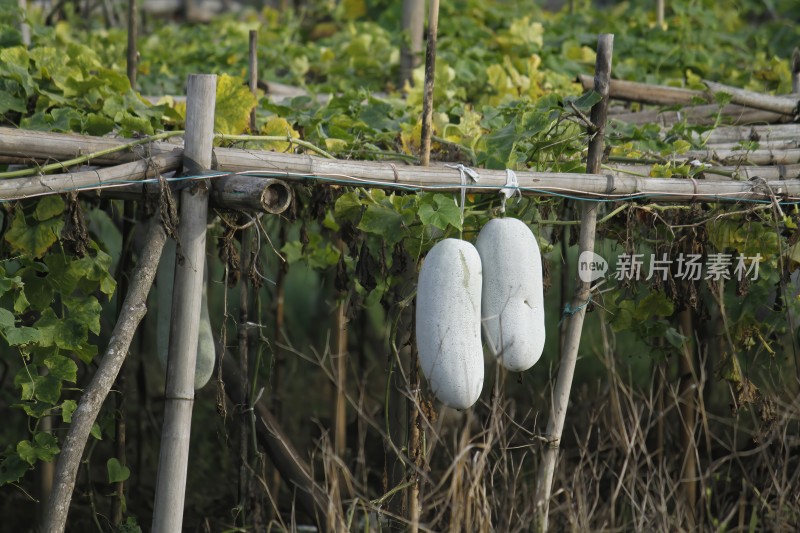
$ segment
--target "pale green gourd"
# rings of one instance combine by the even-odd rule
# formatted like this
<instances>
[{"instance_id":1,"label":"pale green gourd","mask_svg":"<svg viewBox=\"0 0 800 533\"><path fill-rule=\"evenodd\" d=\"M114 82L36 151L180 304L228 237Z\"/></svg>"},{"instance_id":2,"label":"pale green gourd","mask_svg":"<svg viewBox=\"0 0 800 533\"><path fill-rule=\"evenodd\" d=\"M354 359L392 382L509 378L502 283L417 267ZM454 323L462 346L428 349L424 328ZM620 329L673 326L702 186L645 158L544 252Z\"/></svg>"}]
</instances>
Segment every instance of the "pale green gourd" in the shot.
<instances>
[{"instance_id":1,"label":"pale green gourd","mask_svg":"<svg viewBox=\"0 0 800 533\"><path fill-rule=\"evenodd\" d=\"M420 366L435 396L446 405L459 409L466 409L476 402L481 392L484 379L484 362L481 341L481 261L477 251L473 245L465 241L454 239L445 239L436 244L430 251L424 261L419 276L417 292L416 323L416 336Z\"/></svg>"},{"instance_id":2,"label":"pale green gourd","mask_svg":"<svg viewBox=\"0 0 800 533\"><path fill-rule=\"evenodd\" d=\"M475 244L481 258L483 269L482 309L483 329L488 349L506 369L519 372L529 369L538 361L543 351L545 338L544 305L541 258L537 239L526 225L515 218L492 219L481 231Z\"/></svg>"},{"instance_id":3,"label":"pale green gourd","mask_svg":"<svg viewBox=\"0 0 800 533\"><path fill-rule=\"evenodd\" d=\"M175 264L176 250L176 242L172 239L168 239L164 247L157 271L156 281L157 301L157 352L162 368L166 369L168 357ZM201 388L207 384L213 372L215 361L215 349L209 315L206 285L204 283L202 293L199 335L196 361L194 386L196 390Z\"/></svg>"}]
</instances>

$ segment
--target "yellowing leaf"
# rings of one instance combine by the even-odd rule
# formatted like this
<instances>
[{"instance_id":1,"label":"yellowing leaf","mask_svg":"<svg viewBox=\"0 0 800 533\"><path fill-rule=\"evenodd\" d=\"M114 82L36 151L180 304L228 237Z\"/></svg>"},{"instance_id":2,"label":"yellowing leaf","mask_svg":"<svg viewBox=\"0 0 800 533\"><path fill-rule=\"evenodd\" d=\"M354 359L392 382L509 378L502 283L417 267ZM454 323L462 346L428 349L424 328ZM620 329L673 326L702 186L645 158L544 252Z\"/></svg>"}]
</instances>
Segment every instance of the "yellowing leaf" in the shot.
<instances>
[{"instance_id":1,"label":"yellowing leaf","mask_svg":"<svg viewBox=\"0 0 800 533\"><path fill-rule=\"evenodd\" d=\"M254 109L257 103L255 97L245 84L243 79L223 74L217 79L217 87L214 132L225 134L241 134L248 128L250 112Z\"/></svg>"},{"instance_id":2,"label":"yellowing leaf","mask_svg":"<svg viewBox=\"0 0 800 533\"><path fill-rule=\"evenodd\" d=\"M284 117L271 116L261 129L261 135L272 136L279 136L295 138L300 138L299 132L293 129L289 122ZM262 143L263 149L284 152L290 149L292 143L279 141L271 141Z\"/></svg>"}]
</instances>

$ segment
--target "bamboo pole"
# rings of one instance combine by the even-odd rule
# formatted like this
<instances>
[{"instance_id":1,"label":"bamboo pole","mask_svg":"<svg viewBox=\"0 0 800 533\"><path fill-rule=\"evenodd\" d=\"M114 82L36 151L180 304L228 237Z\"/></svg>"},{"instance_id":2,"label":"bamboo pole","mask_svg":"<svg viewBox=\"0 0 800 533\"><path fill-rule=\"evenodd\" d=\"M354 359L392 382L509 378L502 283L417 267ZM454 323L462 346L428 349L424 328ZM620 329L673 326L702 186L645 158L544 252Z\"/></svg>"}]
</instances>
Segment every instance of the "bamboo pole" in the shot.
<instances>
[{"instance_id":1,"label":"bamboo pole","mask_svg":"<svg viewBox=\"0 0 800 533\"><path fill-rule=\"evenodd\" d=\"M146 311L146 300L154 279L159 258L167 237L160 223L152 222L146 236L144 248L132 276L129 289L104 356L99 361L99 367L81 396L56 464L55 481L43 530L52 533L62 533L65 528L69 507L84 449L92 427L122 365L134 334Z\"/></svg>"},{"instance_id":2,"label":"bamboo pole","mask_svg":"<svg viewBox=\"0 0 800 533\"><path fill-rule=\"evenodd\" d=\"M571 304L572 314L564 316L566 327L565 342L557 380L553 392L553 403L548 422L546 436L548 444L538 473L535 500L536 531L542 532L548 530L548 512L554 473L569 400L570 391L577 359L586 307L590 300L590 283L581 280L579 275L576 292ZM587 163L587 171L594 173L599 172L603 153L605 128L606 127L613 45L613 34L600 34L598 43L594 86L602 98L592 109L591 120L597 130L590 144ZM579 241L579 249L580 253L594 250L597 203L584 202L581 208L581 227Z\"/></svg>"},{"instance_id":3,"label":"bamboo pole","mask_svg":"<svg viewBox=\"0 0 800 533\"><path fill-rule=\"evenodd\" d=\"M6 162L47 161L70 159L78 156L117 148L130 143L130 139L121 139L36 131L0 127L0 156L15 158ZM800 123L738 126L723 126L702 135L708 144L753 140L767 141L794 140L800 138ZM149 157L175 155L179 155L183 145L166 142L149 142L134 146L127 150L94 158L87 163L103 165L140 161ZM257 164L258 160L264 157L270 158L269 152L253 151L255 156L247 157L237 148L215 148L214 152L217 157L216 169L231 172L269 168L272 161L268 159L267 164ZM385 167L391 175L391 164L383 163ZM414 169L404 169L398 166L398 172L402 170L413 173ZM288 154L295 158L304 156ZM505 177L505 171L498 172Z\"/></svg>"},{"instance_id":4,"label":"bamboo pole","mask_svg":"<svg viewBox=\"0 0 800 533\"><path fill-rule=\"evenodd\" d=\"M177 239L183 260L176 263L169 354L165 395L165 411L155 495L152 532L169 533L181 531L183 517L192 410L194 398L194 376L197 351L205 254L208 184L203 181L195 181L181 192L180 219ZM198 173L211 167L216 81L216 75L190 75L188 83L186 124L187 128L184 171L188 173Z\"/></svg>"},{"instance_id":5,"label":"bamboo pole","mask_svg":"<svg viewBox=\"0 0 800 533\"><path fill-rule=\"evenodd\" d=\"M646 124L655 123L664 127L669 127L677 123L684 122L694 125L715 125L720 120L726 124L742 125L758 123L762 124L789 121L791 117L778 113L751 108L734 104L729 104L722 107L716 104L706 104L694 106L688 105L679 110L666 110L656 109L634 112L615 113L609 118L632 124Z\"/></svg>"},{"instance_id":6,"label":"bamboo pole","mask_svg":"<svg viewBox=\"0 0 800 533\"><path fill-rule=\"evenodd\" d=\"M258 83L258 58L257 54L258 38L258 30L250 30L249 35L249 87L253 95L257 97ZM250 114L250 129L251 133L257 133L256 118L256 110L254 107Z\"/></svg>"},{"instance_id":7,"label":"bamboo pole","mask_svg":"<svg viewBox=\"0 0 800 533\"><path fill-rule=\"evenodd\" d=\"M438 28L439 0L430 0L428 35L426 54L422 120L421 139L421 165L425 166L429 165L432 130L433 95L435 80L436 43Z\"/></svg>"},{"instance_id":8,"label":"bamboo pole","mask_svg":"<svg viewBox=\"0 0 800 533\"><path fill-rule=\"evenodd\" d=\"M25 47L30 47L31 43L31 39L30 26L27 21L27 17L28 13L27 8L27 0L18 0L18 6L21 12L23 19L20 24L20 30L22 42Z\"/></svg>"},{"instance_id":9,"label":"bamboo pole","mask_svg":"<svg viewBox=\"0 0 800 533\"><path fill-rule=\"evenodd\" d=\"M796 94L800 93L800 48L796 47L792 53L791 62L792 84L792 93Z\"/></svg>"},{"instance_id":10,"label":"bamboo pole","mask_svg":"<svg viewBox=\"0 0 800 533\"><path fill-rule=\"evenodd\" d=\"M425 12L424 14L425 0L403 0L403 7L401 24L402 30L402 38L400 75L399 86L404 87L406 83L413 84L412 74L414 70L420 63L420 56L422 49L424 26Z\"/></svg>"},{"instance_id":11,"label":"bamboo pole","mask_svg":"<svg viewBox=\"0 0 800 533\"><path fill-rule=\"evenodd\" d=\"M619 100L637 102L648 104L661 105L692 104L699 100L708 101L708 95L703 91L634 82L619 80L610 80L610 98ZM588 75L580 74L579 80L585 90L594 89L594 78Z\"/></svg>"},{"instance_id":12,"label":"bamboo pole","mask_svg":"<svg viewBox=\"0 0 800 533\"><path fill-rule=\"evenodd\" d=\"M657 24L660 29L665 29L665 0L656 0L656 10Z\"/></svg>"},{"instance_id":13,"label":"bamboo pole","mask_svg":"<svg viewBox=\"0 0 800 533\"><path fill-rule=\"evenodd\" d=\"M132 88L136 91L137 81L137 71L139 55L137 48L137 8L136 4L137 0L128 0L128 24L127 47L127 75Z\"/></svg>"},{"instance_id":14,"label":"bamboo pole","mask_svg":"<svg viewBox=\"0 0 800 533\"><path fill-rule=\"evenodd\" d=\"M796 116L798 112L798 99L796 94L794 97L786 97L769 95L746 90L710 81L704 80L704 82L712 94L721 93L730 94L732 103L779 113L792 116Z\"/></svg>"},{"instance_id":15,"label":"bamboo pole","mask_svg":"<svg viewBox=\"0 0 800 533\"><path fill-rule=\"evenodd\" d=\"M290 154L233 149L216 149L215 153L219 168L229 172L253 172L252 176L236 175L214 180L230 180L224 190L212 189L212 198L220 207L260 209L273 213L269 205L286 206L291 199L282 185L264 186L264 176L291 181L307 181L318 178L318 183L407 190L430 189L442 192L466 190L471 193L493 193L506 185L506 173L499 170L479 169L480 181L463 187L458 170L439 165L430 167L399 167L388 163L333 160ZM766 185L780 198L800 196L800 186L794 165L761 168L748 166L719 168L741 176L766 174L791 178L762 184L727 180L668 180L644 177L649 171L633 175L622 171L624 165L617 165L618 172L605 171L601 174L534 172L517 172L522 194L537 196L567 195L580 198L623 198L633 195L638 199L665 202L678 202L699 199L706 201L733 201L741 199L772 199ZM19 199L38 195L55 194L79 188L99 188L125 181L155 176L178 165L180 154L105 169L57 175L0 180L0 200ZM120 186L120 196L141 189L142 185ZM113 197L115 189L107 189L103 193Z\"/></svg>"}]
</instances>

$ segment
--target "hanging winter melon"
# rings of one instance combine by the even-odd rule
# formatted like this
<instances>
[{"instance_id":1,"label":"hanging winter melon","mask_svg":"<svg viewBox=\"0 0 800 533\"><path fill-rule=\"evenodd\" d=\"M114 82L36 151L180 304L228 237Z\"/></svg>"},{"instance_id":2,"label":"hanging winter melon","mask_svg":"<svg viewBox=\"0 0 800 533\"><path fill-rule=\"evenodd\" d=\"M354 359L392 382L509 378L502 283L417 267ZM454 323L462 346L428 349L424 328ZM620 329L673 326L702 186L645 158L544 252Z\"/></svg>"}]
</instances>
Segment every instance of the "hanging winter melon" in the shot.
<instances>
[{"instance_id":1,"label":"hanging winter melon","mask_svg":"<svg viewBox=\"0 0 800 533\"><path fill-rule=\"evenodd\" d=\"M156 340L158 357L164 369L166 369L168 356L172 305L172 296L174 280L176 245L174 240L168 239L164 247L157 271L156 283L157 297L157 321ZM206 287L204 283L201 300L201 309L198 344L195 369L194 389L199 389L206 385L212 375L216 358L214 342L210 322Z\"/></svg>"},{"instance_id":2,"label":"hanging winter melon","mask_svg":"<svg viewBox=\"0 0 800 533\"><path fill-rule=\"evenodd\" d=\"M436 397L445 404L456 409L467 409L476 402L482 389L484 378L483 354L481 340L481 259L475 247L466 241L454 239L445 239L436 244L429 252L420 271L417 291L416 334L420 366Z\"/></svg>"},{"instance_id":3,"label":"hanging winter melon","mask_svg":"<svg viewBox=\"0 0 800 533\"><path fill-rule=\"evenodd\" d=\"M537 240L528 227L521 221L512 218L492 219L480 232L476 244L482 263L483 274L482 307L483 326L488 348L505 368L514 371L524 371L534 365L542 354L545 338L544 307L541 258Z\"/></svg>"}]
</instances>

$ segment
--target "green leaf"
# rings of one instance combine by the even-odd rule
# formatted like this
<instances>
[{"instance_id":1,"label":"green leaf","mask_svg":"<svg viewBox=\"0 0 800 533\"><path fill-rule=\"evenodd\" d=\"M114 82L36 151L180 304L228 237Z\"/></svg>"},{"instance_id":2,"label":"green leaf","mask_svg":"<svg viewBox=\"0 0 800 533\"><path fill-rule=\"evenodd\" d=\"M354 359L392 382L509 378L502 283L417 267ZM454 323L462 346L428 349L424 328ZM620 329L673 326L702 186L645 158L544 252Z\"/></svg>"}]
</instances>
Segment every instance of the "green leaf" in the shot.
<instances>
[{"instance_id":1,"label":"green leaf","mask_svg":"<svg viewBox=\"0 0 800 533\"><path fill-rule=\"evenodd\" d=\"M53 405L57 404L60 399L62 386L62 381L53 375L48 374L44 376L38 376L42 379L37 380L35 392L35 398L43 402Z\"/></svg>"},{"instance_id":2,"label":"green leaf","mask_svg":"<svg viewBox=\"0 0 800 533\"><path fill-rule=\"evenodd\" d=\"M514 120L501 129L495 131L485 137L486 141L486 145L487 159L486 164L487 168L500 169L507 168L510 157L518 138L516 127L516 120Z\"/></svg>"},{"instance_id":3,"label":"green leaf","mask_svg":"<svg viewBox=\"0 0 800 533\"><path fill-rule=\"evenodd\" d=\"M114 457L107 460L108 483L113 483L126 481L130 475L130 469L126 466L121 465L118 459Z\"/></svg>"},{"instance_id":4,"label":"green leaf","mask_svg":"<svg viewBox=\"0 0 800 533\"><path fill-rule=\"evenodd\" d=\"M59 195L50 195L44 197L38 201L35 212L34 218L39 221L45 221L60 215L64 212L65 204Z\"/></svg>"},{"instance_id":5,"label":"green leaf","mask_svg":"<svg viewBox=\"0 0 800 533\"><path fill-rule=\"evenodd\" d=\"M402 214L383 205L378 205L370 204L364 213L358 226L363 231L381 236L386 240L388 246L392 246L401 240L404 236L402 225L404 221Z\"/></svg>"},{"instance_id":6,"label":"green leaf","mask_svg":"<svg viewBox=\"0 0 800 533\"><path fill-rule=\"evenodd\" d=\"M23 477L30 467L18 454L12 454L5 457L0 465L0 486L10 483L16 483Z\"/></svg>"},{"instance_id":7,"label":"green leaf","mask_svg":"<svg viewBox=\"0 0 800 533\"><path fill-rule=\"evenodd\" d=\"M673 314L673 303L665 294L658 292L652 292L644 298L638 304L635 318L641 321L645 321L653 317L664 317Z\"/></svg>"},{"instance_id":8,"label":"green leaf","mask_svg":"<svg viewBox=\"0 0 800 533\"><path fill-rule=\"evenodd\" d=\"M81 324L85 324L90 331L97 335L100 333L100 317L102 309L100 304L94 296L76 297L65 296L63 300L65 306L69 311L70 318L75 320Z\"/></svg>"},{"instance_id":9,"label":"green leaf","mask_svg":"<svg viewBox=\"0 0 800 533\"><path fill-rule=\"evenodd\" d=\"M5 335L7 342L12 346L20 346L40 342L42 338L41 332L35 328L24 326L19 328L11 328L5 331Z\"/></svg>"},{"instance_id":10,"label":"green leaf","mask_svg":"<svg viewBox=\"0 0 800 533\"><path fill-rule=\"evenodd\" d=\"M31 465L35 464L38 459L47 462L51 461L59 451L55 437L51 434L46 432L39 432L34 437L33 441L24 440L19 442L17 446L17 452L20 458Z\"/></svg>"},{"instance_id":11,"label":"green leaf","mask_svg":"<svg viewBox=\"0 0 800 533\"><path fill-rule=\"evenodd\" d=\"M15 252L21 253L34 258L41 258L57 240L64 222L60 219L51 219L29 227L21 209L17 209L9 229L6 233L5 238Z\"/></svg>"},{"instance_id":12,"label":"green leaf","mask_svg":"<svg viewBox=\"0 0 800 533\"><path fill-rule=\"evenodd\" d=\"M250 91L242 78L221 74L217 80L216 101L214 125L215 132L226 134L239 134L248 129L250 113L256 105L256 98Z\"/></svg>"},{"instance_id":13,"label":"green leaf","mask_svg":"<svg viewBox=\"0 0 800 533\"><path fill-rule=\"evenodd\" d=\"M73 400L64 400L61 407L62 411L62 418L63 422L67 423L71 423L73 414L77 407L77 403Z\"/></svg>"},{"instance_id":14,"label":"green leaf","mask_svg":"<svg viewBox=\"0 0 800 533\"><path fill-rule=\"evenodd\" d=\"M688 338L680 334L675 328L671 327L666 330L665 336L667 340L674 348L678 349L682 347Z\"/></svg>"},{"instance_id":15,"label":"green leaf","mask_svg":"<svg viewBox=\"0 0 800 533\"><path fill-rule=\"evenodd\" d=\"M13 313L4 308L0 308L0 332L8 328L15 328L15 318Z\"/></svg>"},{"instance_id":16,"label":"green leaf","mask_svg":"<svg viewBox=\"0 0 800 533\"><path fill-rule=\"evenodd\" d=\"M344 194L337 198L334 208L334 214L337 220L342 221L346 221L357 222L362 212L363 206L359 193L355 191L351 191Z\"/></svg>"},{"instance_id":17,"label":"green leaf","mask_svg":"<svg viewBox=\"0 0 800 533\"><path fill-rule=\"evenodd\" d=\"M95 422L92 427L90 433L96 440L102 440L102 432L100 427L98 423L96 422Z\"/></svg>"},{"instance_id":18,"label":"green leaf","mask_svg":"<svg viewBox=\"0 0 800 533\"><path fill-rule=\"evenodd\" d=\"M49 370L49 374L61 380L75 383L77 379L77 365L73 360L67 357L59 355L51 355L44 360L45 365Z\"/></svg>"},{"instance_id":19,"label":"green leaf","mask_svg":"<svg viewBox=\"0 0 800 533\"><path fill-rule=\"evenodd\" d=\"M594 105L602 100L602 98L600 94L593 90L589 90L578 98L572 101L576 108L585 113L591 110Z\"/></svg>"},{"instance_id":20,"label":"green leaf","mask_svg":"<svg viewBox=\"0 0 800 533\"><path fill-rule=\"evenodd\" d=\"M27 102L25 98L10 93L2 90L0 90L0 115L3 115L10 111L13 111L21 113L25 113L27 110Z\"/></svg>"},{"instance_id":21,"label":"green leaf","mask_svg":"<svg viewBox=\"0 0 800 533\"><path fill-rule=\"evenodd\" d=\"M452 226L457 229L461 229L461 210L455 202L453 198L442 194L434 194L431 201L425 201L419 206L418 215L423 224L432 225L442 230L446 229L448 225Z\"/></svg>"}]
</instances>

